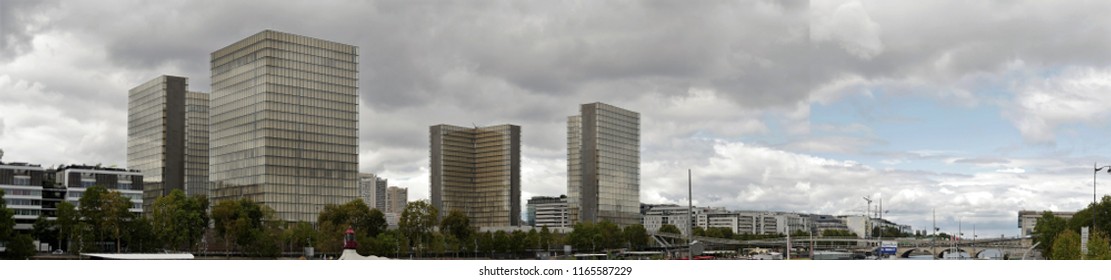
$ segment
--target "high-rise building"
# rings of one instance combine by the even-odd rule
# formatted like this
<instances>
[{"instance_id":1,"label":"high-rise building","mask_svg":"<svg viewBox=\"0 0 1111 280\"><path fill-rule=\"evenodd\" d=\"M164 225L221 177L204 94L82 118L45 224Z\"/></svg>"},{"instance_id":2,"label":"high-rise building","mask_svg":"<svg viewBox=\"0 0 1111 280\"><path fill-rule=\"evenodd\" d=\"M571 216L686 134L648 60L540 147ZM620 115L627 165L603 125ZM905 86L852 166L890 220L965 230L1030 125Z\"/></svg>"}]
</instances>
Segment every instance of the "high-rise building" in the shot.
<instances>
[{"instance_id":1,"label":"high-rise building","mask_svg":"<svg viewBox=\"0 0 1111 280\"><path fill-rule=\"evenodd\" d=\"M377 209L381 212L386 213L386 197L387 179L379 177L375 174L367 173L359 173L359 187L358 194L361 199L371 208Z\"/></svg>"},{"instance_id":2,"label":"high-rise building","mask_svg":"<svg viewBox=\"0 0 1111 280\"><path fill-rule=\"evenodd\" d=\"M151 80L129 90L128 107L128 135L127 152L129 168L141 171L146 179L144 194L145 207L161 196L168 194L175 189L183 190L187 195L207 195L208 175L208 94L204 93L187 91L187 79L183 77L169 76L164 75Z\"/></svg>"},{"instance_id":3,"label":"high-rise building","mask_svg":"<svg viewBox=\"0 0 1111 280\"><path fill-rule=\"evenodd\" d=\"M280 219L288 221L314 221L325 205L346 203L357 198L358 90L357 47L298 35L266 30L211 53L212 80L211 123L211 176L214 183L212 193L215 204L228 199L247 198L271 207Z\"/></svg>"},{"instance_id":4,"label":"high-rise building","mask_svg":"<svg viewBox=\"0 0 1111 280\"><path fill-rule=\"evenodd\" d=\"M479 227L518 226L520 221L520 127L510 124L485 127L462 127L442 124L430 126L431 142L431 195L432 205L445 215L453 210L461 211L469 217L472 225Z\"/></svg>"},{"instance_id":5,"label":"high-rise building","mask_svg":"<svg viewBox=\"0 0 1111 280\"><path fill-rule=\"evenodd\" d=\"M403 211L406 206L408 202L408 197L407 188L402 188L395 186L390 186L386 191L386 202L385 213L399 214Z\"/></svg>"},{"instance_id":6,"label":"high-rise building","mask_svg":"<svg viewBox=\"0 0 1111 280\"><path fill-rule=\"evenodd\" d=\"M642 223L640 215L639 192L640 130L639 113L602 103L581 104L580 115L568 117L568 201L573 222L595 222L606 220L623 226Z\"/></svg>"}]
</instances>

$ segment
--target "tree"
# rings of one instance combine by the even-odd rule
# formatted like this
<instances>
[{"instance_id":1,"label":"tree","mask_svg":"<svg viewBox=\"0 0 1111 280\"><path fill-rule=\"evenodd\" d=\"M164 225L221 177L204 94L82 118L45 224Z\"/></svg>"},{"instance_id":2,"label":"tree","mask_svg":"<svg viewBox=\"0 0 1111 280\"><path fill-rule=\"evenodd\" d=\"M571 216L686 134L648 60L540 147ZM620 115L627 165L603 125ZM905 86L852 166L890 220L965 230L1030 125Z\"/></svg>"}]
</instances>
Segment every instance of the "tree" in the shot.
<instances>
[{"instance_id":1,"label":"tree","mask_svg":"<svg viewBox=\"0 0 1111 280\"><path fill-rule=\"evenodd\" d=\"M59 245L66 250L70 250L69 243L73 238L75 233L75 229L78 225L80 218L79 214L75 206L69 202L63 201L57 205L57 217L55 223L58 227L60 243Z\"/></svg>"},{"instance_id":2,"label":"tree","mask_svg":"<svg viewBox=\"0 0 1111 280\"><path fill-rule=\"evenodd\" d=\"M452 236L461 240L468 239L473 231L470 226L468 217L462 212L458 210L452 210L444 217L440 224L440 231L444 233Z\"/></svg>"},{"instance_id":3,"label":"tree","mask_svg":"<svg viewBox=\"0 0 1111 280\"><path fill-rule=\"evenodd\" d=\"M1053 252L1056 248L1056 239L1061 233L1067 229L1068 224L1066 220L1055 216L1052 212L1046 211L1037 221L1033 232L1035 240L1039 242L1045 256L1054 256Z\"/></svg>"},{"instance_id":4,"label":"tree","mask_svg":"<svg viewBox=\"0 0 1111 280\"><path fill-rule=\"evenodd\" d=\"M1058 260L1076 260L1081 259L1080 240L1080 236L1075 232L1071 230L1065 230L1056 237L1052 246L1052 250L1051 259Z\"/></svg>"},{"instance_id":5,"label":"tree","mask_svg":"<svg viewBox=\"0 0 1111 280\"><path fill-rule=\"evenodd\" d=\"M648 245L648 235L646 230L643 225L637 224L632 225L626 226L623 230L624 239L628 242L630 249L638 250Z\"/></svg>"},{"instance_id":6,"label":"tree","mask_svg":"<svg viewBox=\"0 0 1111 280\"><path fill-rule=\"evenodd\" d=\"M28 259L35 254L35 250L32 237L26 234L18 234L8 240L5 256L7 259L16 260L24 260Z\"/></svg>"},{"instance_id":7,"label":"tree","mask_svg":"<svg viewBox=\"0 0 1111 280\"><path fill-rule=\"evenodd\" d=\"M1092 260L1111 260L1111 244L1109 244L1107 235L1100 231L1093 231L1090 236L1090 239L1087 244L1088 253L1085 257L1085 259Z\"/></svg>"},{"instance_id":8,"label":"tree","mask_svg":"<svg viewBox=\"0 0 1111 280\"><path fill-rule=\"evenodd\" d=\"M187 197L181 189L174 189L170 194L157 198L151 206L151 221L154 235L170 249L184 251L194 251L203 236L209 222L208 209L208 199L203 196L197 196Z\"/></svg>"},{"instance_id":9,"label":"tree","mask_svg":"<svg viewBox=\"0 0 1111 280\"><path fill-rule=\"evenodd\" d=\"M320 231L320 242L314 245L323 251L338 252L342 244L343 236L348 227L352 228L355 232L357 239L361 237L372 237L385 230L387 225L384 216L379 210L369 208L360 198L341 205L327 205L324 209L318 216L318 223Z\"/></svg>"},{"instance_id":10,"label":"tree","mask_svg":"<svg viewBox=\"0 0 1111 280\"><path fill-rule=\"evenodd\" d=\"M0 189L0 243L5 243L11 240L14 230L16 223L14 219L14 211L8 208L6 204L6 200L3 199L5 195L4 191Z\"/></svg>"},{"instance_id":11,"label":"tree","mask_svg":"<svg viewBox=\"0 0 1111 280\"><path fill-rule=\"evenodd\" d=\"M266 206L248 199L220 201L212 210L212 217L215 222L217 233L222 236L226 243L232 243L244 253L261 257L270 257L280 255L280 248L281 232L276 225L273 210Z\"/></svg>"},{"instance_id":12,"label":"tree","mask_svg":"<svg viewBox=\"0 0 1111 280\"><path fill-rule=\"evenodd\" d=\"M39 215L33 224L32 230L34 238L41 241L46 240L52 240L56 238L56 230L53 222L47 219L46 215Z\"/></svg>"},{"instance_id":13,"label":"tree","mask_svg":"<svg viewBox=\"0 0 1111 280\"><path fill-rule=\"evenodd\" d=\"M137 217L131 220L126 227L127 229L125 236L128 247L131 251L149 253L159 251L157 250L164 248L163 243L157 236L155 233L154 227L149 219L141 215L137 215Z\"/></svg>"},{"instance_id":14,"label":"tree","mask_svg":"<svg viewBox=\"0 0 1111 280\"><path fill-rule=\"evenodd\" d=\"M547 226L543 226L537 237L540 239L540 243L542 243L543 249L546 251L550 251L553 241L553 237L551 232Z\"/></svg>"},{"instance_id":15,"label":"tree","mask_svg":"<svg viewBox=\"0 0 1111 280\"><path fill-rule=\"evenodd\" d=\"M682 234L681 230L676 226L672 224L664 224L666 225L662 225L659 229L658 232L664 233L677 234Z\"/></svg>"},{"instance_id":16,"label":"tree","mask_svg":"<svg viewBox=\"0 0 1111 280\"><path fill-rule=\"evenodd\" d=\"M294 249L303 248L313 246L320 241L319 234L310 223L301 221L303 222L298 222L286 228L283 236L285 241ZM364 242L359 240L360 246L362 246Z\"/></svg>"},{"instance_id":17,"label":"tree","mask_svg":"<svg viewBox=\"0 0 1111 280\"><path fill-rule=\"evenodd\" d=\"M438 209L424 201L415 201L407 204L401 215L399 223L399 229L410 239L411 245L419 248L423 247L425 241L428 237L436 223L438 216Z\"/></svg>"}]
</instances>

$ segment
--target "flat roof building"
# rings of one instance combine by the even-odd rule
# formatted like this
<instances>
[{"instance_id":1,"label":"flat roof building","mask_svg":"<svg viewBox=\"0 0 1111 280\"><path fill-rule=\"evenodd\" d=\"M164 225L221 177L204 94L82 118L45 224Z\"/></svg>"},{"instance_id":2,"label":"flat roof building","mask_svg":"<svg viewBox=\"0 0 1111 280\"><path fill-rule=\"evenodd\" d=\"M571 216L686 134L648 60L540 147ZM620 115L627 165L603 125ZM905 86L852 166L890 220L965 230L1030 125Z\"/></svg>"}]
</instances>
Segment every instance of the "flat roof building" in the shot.
<instances>
[{"instance_id":1,"label":"flat roof building","mask_svg":"<svg viewBox=\"0 0 1111 280\"><path fill-rule=\"evenodd\" d=\"M1044 211L1022 210L1018 212L1018 227L1020 230L1020 236L1026 236L1033 235L1037 223L1037 219L1042 217L1045 212L1051 212L1055 217L1066 219L1070 219L1077 213L1070 211Z\"/></svg>"},{"instance_id":2,"label":"flat roof building","mask_svg":"<svg viewBox=\"0 0 1111 280\"><path fill-rule=\"evenodd\" d=\"M357 199L358 141L358 52L355 46L281 32L266 30L219 49L211 54L212 87L211 112L211 177L213 181L212 196L214 204L224 200L247 198L273 208L279 219L287 221L315 221L325 205L345 203Z\"/></svg>"},{"instance_id":3,"label":"flat roof building","mask_svg":"<svg viewBox=\"0 0 1111 280\"><path fill-rule=\"evenodd\" d=\"M529 224L535 227L547 227L551 228L560 227L570 227L570 219L567 202L567 198L564 194L558 197L534 196L527 201L526 214Z\"/></svg>"},{"instance_id":4,"label":"flat roof building","mask_svg":"<svg viewBox=\"0 0 1111 280\"><path fill-rule=\"evenodd\" d=\"M602 103L581 104L580 115L568 117L568 201L571 211L572 223L607 220L622 226L642 223L640 212L639 164L640 160L640 122L639 113Z\"/></svg>"},{"instance_id":5,"label":"flat roof building","mask_svg":"<svg viewBox=\"0 0 1111 280\"><path fill-rule=\"evenodd\" d=\"M119 168L111 168L83 165L70 165L61 167L54 171L56 180L66 189L66 201L80 208L80 199L88 189L94 186L101 186L111 191L117 191L124 197L129 199L132 204L128 211L135 213L143 213L144 176L138 171Z\"/></svg>"},{"instance_id":6,"label":"flat roof building","mask_svg":"<svg viewBox=\"0 0 1111 280\"><path fill-rule=\"evenodd\" d=\"M442 216L453 210L461 211L469 217L472 226L483 227L516 226L520 225L520 127L508 124L484 127L464 127L443 124L430 126L431 152L431 176L430 181L432 205L438 209Z\"/></svg>"},{"instance_id":7,"label":"flat roof building","mask_svg":"<svg viewBox=\"0 0 1111 280\"><path fill-rule=\"evenodd\" d=\"M128 126L127 159L129 168L139 170L144 175L145 181L144 200L147 208L158 197L169 194L173 189L180 189L188 195L207 195L208 180L208 94L204 93L187 91L187 78L163 75L144 83L129 90L128 101Z\"/></svg>"},{"instance_id":8,"label":"flat roof building","mask_svg":"<svg viewBox=\"0 0 1111 280\"><path fill-rule=\"evenodd\" d=\"M41 166L24 163L6 163L0 162L0 190L4 190L4 199L8 209L14 210L15 230L31 230L34 222L40 215L45 215L44 204L44 193L43 184L45 171Z\"/></svg>"}]
</instances>

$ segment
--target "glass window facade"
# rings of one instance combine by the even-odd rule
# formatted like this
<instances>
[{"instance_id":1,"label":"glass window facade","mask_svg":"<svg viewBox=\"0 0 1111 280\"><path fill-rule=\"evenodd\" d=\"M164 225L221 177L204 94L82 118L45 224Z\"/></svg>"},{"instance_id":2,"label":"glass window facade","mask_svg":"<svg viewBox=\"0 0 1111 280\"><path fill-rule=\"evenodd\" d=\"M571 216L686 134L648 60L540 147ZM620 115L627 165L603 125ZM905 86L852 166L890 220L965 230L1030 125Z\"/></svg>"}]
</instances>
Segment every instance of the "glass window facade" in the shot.
<instances>
[{"instance_id":1,"label":"glass window facade","mask_svg":"<svg viewBox=\"0 0 1111 280\"><path fill-rule=\"evenodd\" d=\"M188 195L206 195L208 181L208 93L192 92L185 91L188 85L186 77L161 76L129 90L128 133L128 168L141 171L147 181L144 190L144 202L151 203L158 197L167 194L174 189L182 189ZM131 189L130 185L121 185L119 189ZM120 181L129 181L125 177Z\"/></svg>"},{"instance_id":2,"label":"glass window facade","mask_svg":"<svg viewBox=\"0 0 1111 280\"><path fill-rule=\"evenodd\" d=\"M568 200L574 222L607 220L620 225L640 224L642 222L639 211L639 130L639 113L602 103L593 103L581 105L581 115L568 118Z\"/></svg>"},{"instance_id":3,"label":"glass window facade","mask_svg":"<svg viewBox=\"0 0 1111 280\"><path fill-rule=\"evenodd\" d=\"M431 139L431 193L433 205L445 214L453 210L458 210L467 214L474 226L484 227L513 226L520 225L520 126L506 125L472 128L446 125L438 125L430 127Z\"/></svg>"},{"instance_id":4,"label":"glass window facade","mask_svg":"<svg viewBox=\"0 0 1111 280\"><path fill-rule=\"evenodd\" d=\"M210 157L212 187L210 192L215 202L226 199L248 198L263 203L274 209L280 219L288 221L315 221L324 205L345 203L357 198L357 138L358 134L357 47L303 36L267 30L213 52L211 56L212 76L212 94L209 121L212 127Z\"/></svg>"}]
</instances>

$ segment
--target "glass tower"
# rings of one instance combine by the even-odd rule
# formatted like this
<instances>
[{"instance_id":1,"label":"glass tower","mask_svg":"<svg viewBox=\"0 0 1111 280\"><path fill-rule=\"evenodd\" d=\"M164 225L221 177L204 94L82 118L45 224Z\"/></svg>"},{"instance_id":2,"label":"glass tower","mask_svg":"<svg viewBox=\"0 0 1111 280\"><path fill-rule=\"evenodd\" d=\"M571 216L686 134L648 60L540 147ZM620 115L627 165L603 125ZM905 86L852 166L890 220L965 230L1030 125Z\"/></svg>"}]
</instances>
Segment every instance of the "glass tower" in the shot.
<instances>
[{"instance_id":1,"label":"glass tower","mask_svg":"<svg viewBox=\"0 0 1111 280\"><path fill-rule=\"evenodd\" d=\"M516 226L520 224L520 126L508 125L469 128L447 125L435 125L430 128L431 138L431 191L432 205L440 209L441 217L453 210L458 210L466 214L471 220L472 225L481 227Z\"/></svg>"},{"instance_id":2,"label":"glass tower","mask_svg":"<svg viewBox=\"0 0 1111 280\"><path fill-rule=\"evenodd\" d=\"M148 207L156 198L169 193L174 189L182 189L188 195L207 195L208 173L208 94L199 92L187 92L187 78L172 76L160 76L129 90L128 101L128 135L127 150L128 168L141 171L146 182L143 192L144 207Z\"/></svg>"},{"instance_id":3,"label":"glass tower","mask_svg":"<svg viewBox=\"0 0 1111 280\"><path fill-rule=\"evenodd\" d=\"M639 211L639 113L602 103L581 104L580 116L572 116L568 120L568 201L573 223L607 220L622 226L642 223Z\"/></svg>"},{"instance_id":4,"label":"glass tower","mask_svg":"<svg viewBox=\"0 0 1111 280\"><path fill-rule=\"evenodd\" d=\"M215 203L230 199L247 198L264 204L275 210L278 218L287 221L315 221L324 205L345 203L357 198L357 158L358 114L357 47L298 35L266 30L211 53L212 82L211 141L212 196Z\"/></svg>"}]
</instances>

